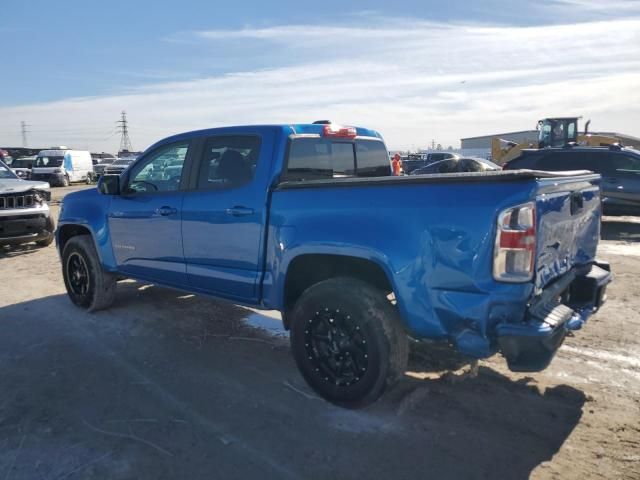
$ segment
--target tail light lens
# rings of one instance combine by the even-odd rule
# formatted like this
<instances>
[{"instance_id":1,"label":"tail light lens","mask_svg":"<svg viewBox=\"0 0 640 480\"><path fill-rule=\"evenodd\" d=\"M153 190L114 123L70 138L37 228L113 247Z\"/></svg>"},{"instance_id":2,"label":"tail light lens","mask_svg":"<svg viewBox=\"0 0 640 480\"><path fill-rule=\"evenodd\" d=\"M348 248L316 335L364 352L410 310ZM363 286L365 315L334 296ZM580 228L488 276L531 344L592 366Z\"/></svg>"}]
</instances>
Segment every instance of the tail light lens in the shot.
<instances>
[{"instance_id":1,"label":"tail light lens","mask_svg":"<svg viewBox=\"0 0 640 480\"><path fill-rule=\"evenodd\" d=\"M527 282L533 278L536 248L536 228L535 205L532 201L525 204L506 209L499 214L498 218L494 252L493 275L495 280L505 282Z\"/></svg>"}]
</instances>

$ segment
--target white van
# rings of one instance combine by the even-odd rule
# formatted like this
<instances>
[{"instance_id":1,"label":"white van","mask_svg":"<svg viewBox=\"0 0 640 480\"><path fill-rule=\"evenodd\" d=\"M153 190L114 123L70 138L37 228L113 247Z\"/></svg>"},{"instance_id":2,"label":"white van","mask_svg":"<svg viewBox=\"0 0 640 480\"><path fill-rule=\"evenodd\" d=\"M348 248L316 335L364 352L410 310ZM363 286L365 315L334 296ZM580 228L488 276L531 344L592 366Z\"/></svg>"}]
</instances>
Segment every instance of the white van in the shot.
<instances>
[{"instance_id":1,"label":"white van","mask_svg":"<svg viewBox=\"0 0 640 480\"><path fill-rule=\"evenodd\" d=\"M73 182L85 182L90 178L93 171L93 165L91 156L89 151L81 151L62 148L56 149L44 150L40 151L33 165L31 175L31 180L40 180L49 182L51 186L67 186Z\"/></svg>"}]
</instances>

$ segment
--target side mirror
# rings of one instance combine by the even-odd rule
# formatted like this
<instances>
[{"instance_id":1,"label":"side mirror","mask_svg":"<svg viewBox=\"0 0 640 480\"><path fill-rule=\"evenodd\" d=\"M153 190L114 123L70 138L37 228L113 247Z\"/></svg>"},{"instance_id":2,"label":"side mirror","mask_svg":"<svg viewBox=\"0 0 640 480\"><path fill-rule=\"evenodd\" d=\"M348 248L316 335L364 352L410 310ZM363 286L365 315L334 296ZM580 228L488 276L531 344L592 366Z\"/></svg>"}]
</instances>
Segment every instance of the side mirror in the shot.
<instances>
[{"instance_id":1,"label":"side mirror","mask_svg":"<svg viewBox=\"0 0 640 480\"><path fill-rule=\"evenodd\" d=\"M97 184L97 188L100 193L107 195L120 195L120 175L102 175L99 180Z\"/></svg>"}]
</instances>

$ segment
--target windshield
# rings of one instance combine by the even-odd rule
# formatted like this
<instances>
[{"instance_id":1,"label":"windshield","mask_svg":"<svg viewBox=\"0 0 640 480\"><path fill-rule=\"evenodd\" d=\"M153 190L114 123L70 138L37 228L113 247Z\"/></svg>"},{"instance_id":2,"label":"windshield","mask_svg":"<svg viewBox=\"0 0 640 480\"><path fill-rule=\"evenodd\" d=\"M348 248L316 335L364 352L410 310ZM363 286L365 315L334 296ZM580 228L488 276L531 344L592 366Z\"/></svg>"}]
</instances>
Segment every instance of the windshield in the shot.
<instances>
[{"instance_id":1,"label":"windshield","mask_svg":"<svg viewBox=\"0 0 640 480\"><path fill-rule=\"evenodd\" d=\"M131 164L133 160L126 160L120 159L122 160L117 160L111 165L123 165L125 166Z\"/></svg>"},{"instance_id":2,"label":"windshield","mask_svg":"<svg viewBox=\"0 0 640 480\"><path fill-rule=\"evenodd\" d=\"M0 179L14 179L18 178L1 160L0 163Z\"/></svg>"},{"instance_id":3,"label":"windshield","mask_svg":"<svg viewBox=\"0 0 640 480\"><path fill-rule=\"evenodd\" d=\"M59 167L63 165L64 156L38 156L35 163L34 167Z\"/></svg>"},{"instance_id":4,"label":"windshield","mask_svg":"<svg viewBox=\"0 0 640 480\"><path fill-rule=\"evenodd\" d=\"M102 156L96 156L92 155L92 160L94 164L109 164L113 163L116 159L114 157Z\"/></svg>"},{"instance_id":5,"label":"windshield","mask_svg":"<svg viewBox=\"0 0 640 480\"><path fill-rule=\"evenodd\" d=\"M32 164L33 164L34 160L33 158L21 158L19 159L14 159L11 164L12 169L13 168L31 168Z\"/></svg>"}]
</instances>

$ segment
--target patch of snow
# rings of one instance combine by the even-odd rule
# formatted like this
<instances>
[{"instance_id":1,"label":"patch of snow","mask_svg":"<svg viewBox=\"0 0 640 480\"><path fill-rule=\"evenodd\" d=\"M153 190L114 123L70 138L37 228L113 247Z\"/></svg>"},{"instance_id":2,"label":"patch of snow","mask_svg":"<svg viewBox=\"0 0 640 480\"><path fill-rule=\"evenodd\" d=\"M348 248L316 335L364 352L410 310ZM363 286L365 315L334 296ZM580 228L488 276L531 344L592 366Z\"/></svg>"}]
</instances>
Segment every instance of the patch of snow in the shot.
<instances>
[{"instance_id":1,"label":"patch of snow","mask_svg":"<svg viewBox=\"0 0 640 480\"><path fill-rule=\"evenodd\" d=\"M278 337L282 337L289 338L289 332L284 327L279 312L267 311L258 311L250 309L254 312L244 319L244 322L251 327L260 329L273 336Z\"/></svg>"},{"instance_id":2,"label":"patch of snow","mask_svg":"<svg viewBox=\"0 0 640 480\"><path fill-rule=\"evenodd\" d=\"M607 255L634 256L640 257L640 244L634 243L630 244L610 243L601 242L598 247L598 253Z\"/></svg>"}]
</instances>

